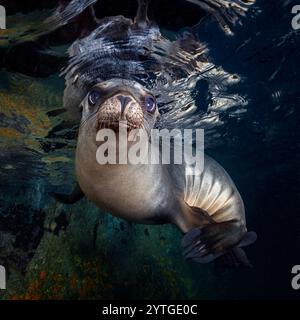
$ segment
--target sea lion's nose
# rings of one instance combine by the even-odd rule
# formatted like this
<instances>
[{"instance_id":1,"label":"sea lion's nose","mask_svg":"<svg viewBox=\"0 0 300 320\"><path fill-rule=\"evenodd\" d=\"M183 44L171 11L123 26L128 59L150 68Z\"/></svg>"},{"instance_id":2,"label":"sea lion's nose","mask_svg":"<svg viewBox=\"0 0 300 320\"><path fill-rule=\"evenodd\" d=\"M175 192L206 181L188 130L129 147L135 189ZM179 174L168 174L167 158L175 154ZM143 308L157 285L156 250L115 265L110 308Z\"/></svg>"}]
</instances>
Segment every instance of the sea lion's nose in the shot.
<instances>
[{"instance_id":1,"label":"sea lion's nose","mask_svg":"<svg viewBox=\"0 0 300 320\"><path fill-rule=\"evenodd\" d=\"M118 98L117 99L120 101L121 105L121 112L123 113L127 105L132 99L130 96L126 96L120 95L116 97Z\"/></svg>"}]
</instances>

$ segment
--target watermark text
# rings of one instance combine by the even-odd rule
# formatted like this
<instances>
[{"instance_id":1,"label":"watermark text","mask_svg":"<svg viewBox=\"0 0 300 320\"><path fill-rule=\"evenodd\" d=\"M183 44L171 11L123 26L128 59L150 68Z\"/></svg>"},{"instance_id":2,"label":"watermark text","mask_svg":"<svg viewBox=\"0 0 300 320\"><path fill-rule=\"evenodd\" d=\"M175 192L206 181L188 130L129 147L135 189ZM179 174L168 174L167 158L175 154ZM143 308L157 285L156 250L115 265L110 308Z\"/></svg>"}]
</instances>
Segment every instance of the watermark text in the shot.
<instances>
[{"instance_id":1,"label":"watermark text","mask_svg":"<svg viewBox=\"0 0 300 320\"><path fill-rule=\"evenodd\" d=\"M0 265L0 290L5 290L6 288L6 271L4 266Z\"/></svg>"},{"instance_id":2,"label":"watermark text","mask_svg":"<svg viewBox=\"0 0 300 320\"><path fill-rule=\"evenodd\" d=\"M184 164L188 166L190 170L189 175L201 174L203 172L204 160L204 131L201 129L186 129L182 130L176 129L170 130L164 129L160 130L156 129L152 129L150 134L144 130L140 129L136 129L132 130L128 133L126 125L120 125L117 132L110 129L102 129L98 131L96 138L98 145L96 153L96 159L99 165L112 164L148 165L169 164L179 165Z\"/></svg>"},{"instance_id":3,"label":"watermark text","mask_svg":"<svg viewBox=\"0 0 300 320\"><path fill-rule=\"evenodd\" d=\"M295 5L292 9L292 14L294 14L295 15L292 20L291 25L292 23L292 28L295 30L299 30L300 28L300 3L299 5Z\"/></svg>"},{"instance_id":4,"label":"watermark text","mask_svg":"<svg viewBox=\"0 0 300 320\"><path fill-rule=\"evenodd\" d=\"M0 29L6 29L6 10L4 6L0 5Z\"/></svg>"},{"instance_id":5,"label":"watermark text","mask_svg":"<svg viewBox=\"0 0 300 320\"><path fill-rule=\"evenodd\" d=\"M295 265L292 269L291 273L294 275L291 282L291 285L294 290L299 290L300 288L300 265Z\"/></svg>"}]
</instances>

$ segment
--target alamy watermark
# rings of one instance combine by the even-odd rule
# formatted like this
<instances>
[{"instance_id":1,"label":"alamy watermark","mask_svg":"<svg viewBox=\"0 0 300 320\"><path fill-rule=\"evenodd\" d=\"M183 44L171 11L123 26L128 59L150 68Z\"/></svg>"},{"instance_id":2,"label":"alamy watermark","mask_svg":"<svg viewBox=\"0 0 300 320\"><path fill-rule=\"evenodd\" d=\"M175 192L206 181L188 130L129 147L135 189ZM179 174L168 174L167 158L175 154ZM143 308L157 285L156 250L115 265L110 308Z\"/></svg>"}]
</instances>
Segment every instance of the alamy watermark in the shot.
<instances>
[{"instance_id":1,"label":"alamy watermark","mask_svg":"<svg viewBox=\"0 0 300 320\"><path fill-rule=\"evenodd\" d=\"M300 288L300 265L295 265L292 269L291 273L294 275L291 282L291 285L294 290L299 290Z\"/></svg>"},{"instance_id":2,"label":"alamy watermark","mask_svg":"<svg viewBox=\"0 0 300 320\"><path fill-rule=\"evenodd\" d=\"M200 129L183 129L185 130L174 129L170 131L166 129L152 129L150 134L144 130L140 129L136 129L132 130L128 133L126 124L120 124L117 133L110 129L102 129L97 132L96 139L98 145L96 153L96 159L99 165L112 164L128 164L132 165L149 164L154 165L163 164L172 164L176 165L185 164L189 169L188 175L195 175L203 173L204 161L204 130Z\"/></svg>"},{"instance_id":3,"label":"alamy watermark","mask_svg":"<svg viewBox=\"0 0 300 320\"><path fill-rule=\"evenodd\" d=\"M6 29L6 10L4 6L0 5L0 29Z\"/></svg>"},{"instance_id":4,"label":"alamy watermark","mask_svg":"<svg viewBox=\"0 0 300 320\"><path fill-rule=\"evenodd\" d=\"M292 9L292 14L294 14L295 15L292 20L291 25L292 23L292 28L295 30L299 30L300 28L300 3L299 5L295 5Z\"/></svg>"},{"instance_id":5,"label":"alamy watermark","mask_svg":"<svg viewBox=\"0 0 300 320\"><path fill-rule=\"evenodd\" d=\"M0 290L5 290L6 288L6 271L4 266L0 265Z\"/></svg>"}]
</instances>

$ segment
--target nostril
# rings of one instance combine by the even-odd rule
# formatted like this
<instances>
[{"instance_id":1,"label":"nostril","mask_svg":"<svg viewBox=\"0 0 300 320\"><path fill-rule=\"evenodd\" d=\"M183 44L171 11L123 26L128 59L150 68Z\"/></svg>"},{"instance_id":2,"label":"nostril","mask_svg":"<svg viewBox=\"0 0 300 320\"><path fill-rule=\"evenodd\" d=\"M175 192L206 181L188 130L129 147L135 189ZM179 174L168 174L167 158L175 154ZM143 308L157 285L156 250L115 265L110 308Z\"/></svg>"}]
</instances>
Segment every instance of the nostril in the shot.
<instances>
[{"instance_id":1,"label":"nostril","mask_svg":"<svg viewBox=\"0 0 300 320\"><path fill-rule=\"evenodd\" d=\"M121 104L122 112L125 110L126 106L132 99L128 96L119 95L118 97L117 95L117 97Z\"/></svg>"}]
</instances>

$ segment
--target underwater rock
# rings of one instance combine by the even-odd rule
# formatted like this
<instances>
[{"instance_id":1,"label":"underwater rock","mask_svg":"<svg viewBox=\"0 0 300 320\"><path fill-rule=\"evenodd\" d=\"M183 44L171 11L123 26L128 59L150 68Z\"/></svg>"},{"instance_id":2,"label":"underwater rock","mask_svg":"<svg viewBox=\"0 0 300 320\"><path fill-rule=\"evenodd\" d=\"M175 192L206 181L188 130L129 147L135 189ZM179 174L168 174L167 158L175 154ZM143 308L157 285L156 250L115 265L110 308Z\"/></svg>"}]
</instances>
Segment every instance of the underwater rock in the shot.
<instances>
[{"instance_id":1,"label":"underwater rock","mask_svg":"<svg viewBox=\"0 0 300 320\"><path fill-rule=\"evenodd\" d=\"M9 271L10 267L15 267L23 272L25 272L27 265L33 256L36 248L38 246L43 235L43 225L45 217L45 212L33 209L27 206L21 205L16 205L14 206L10 206L6 208L0 213L0 259Z\"/></svg>"}]
</instances>

